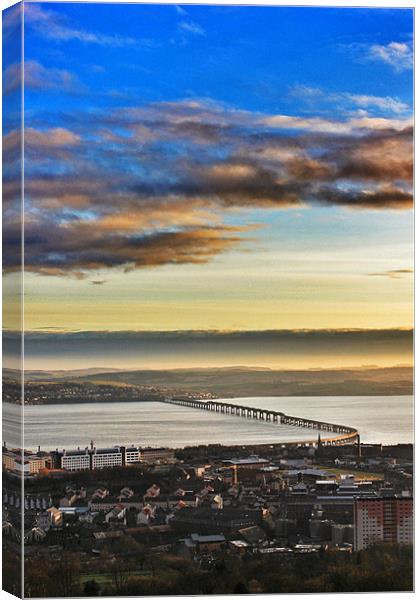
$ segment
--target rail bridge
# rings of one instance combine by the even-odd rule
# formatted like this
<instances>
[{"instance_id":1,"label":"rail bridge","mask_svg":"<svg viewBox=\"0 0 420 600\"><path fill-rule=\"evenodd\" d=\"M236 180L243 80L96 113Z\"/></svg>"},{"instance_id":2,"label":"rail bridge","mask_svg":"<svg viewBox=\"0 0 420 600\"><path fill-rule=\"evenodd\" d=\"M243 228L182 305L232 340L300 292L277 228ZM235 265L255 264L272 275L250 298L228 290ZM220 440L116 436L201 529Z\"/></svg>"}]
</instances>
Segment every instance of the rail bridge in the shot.
<instances>
[{"instance_id":1,"label":"rail bridge","mask_svg":"<svg viewBox=\"0 0 420 600\"><path fill-rule=\"evenodd\" d=\"M170 398L165 398L164 402L175 405L198 409L260 421L264 421L315 430L320 434L324 431L327 435L320 440L304 441L294 441L281 443L282 446L314 446L320 443L324 446L351 444L360 444L360 438L357 429L344 425L340 425L327 422L288 415L282 412L266 409L212 400L205 401L191 398L175 397Z\"/></svg>"}]
</instances>

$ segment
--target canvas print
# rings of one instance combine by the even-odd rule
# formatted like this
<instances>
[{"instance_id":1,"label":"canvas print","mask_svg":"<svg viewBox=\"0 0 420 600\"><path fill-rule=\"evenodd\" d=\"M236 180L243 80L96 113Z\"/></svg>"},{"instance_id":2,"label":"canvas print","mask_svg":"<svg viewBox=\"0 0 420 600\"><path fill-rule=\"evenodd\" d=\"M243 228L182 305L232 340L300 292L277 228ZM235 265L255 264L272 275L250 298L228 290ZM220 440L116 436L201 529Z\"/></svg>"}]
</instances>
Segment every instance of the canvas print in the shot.
<instances>
[{"instance_id":1,"label":"canvas print","mask_svg":"<svg viewBox=\"0 0 420 600\"><path fill-rule=\"evenodd\" d=\"M77 2L22 2L3 11L3 588L18 598L413 591L413 8L154 4Z\"/></svg>"}]
</instances>

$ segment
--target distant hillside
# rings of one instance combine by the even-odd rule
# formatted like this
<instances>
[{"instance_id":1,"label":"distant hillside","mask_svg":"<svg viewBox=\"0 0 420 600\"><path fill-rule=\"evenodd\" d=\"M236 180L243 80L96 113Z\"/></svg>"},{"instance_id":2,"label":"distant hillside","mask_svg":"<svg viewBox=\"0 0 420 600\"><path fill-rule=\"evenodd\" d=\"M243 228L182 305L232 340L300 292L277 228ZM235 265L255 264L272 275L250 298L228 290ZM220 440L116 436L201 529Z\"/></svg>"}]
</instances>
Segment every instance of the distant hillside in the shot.
<instances>
[{"instance_id":1,"label":"distant hillside","mask_svg":"<svg viewBox=\"0 0 420 600\"><path fill-rule=\"evenodd\" d=\"M120 369L94 368L86 368L86 369L42 371L40 370L25 370L25 380L34 382L37 381L45 381L60 380L64 381L80 377L91 375L100 374L105 372L110 373L118 372ZM14 369L4 368L2 372L4 380L17 380L20 376L20 371Z\"/></svg>"},{"instance_id":2,"label":"distant hillside","mask_svg":"<svg viewBox=\"0 0 420 600\"><path fill-rule=\"evenodd\" d=\"M49 373L44 375L43 380L67 380L106 384L126 384L167 388L195 392L210 392L219 396L280 396L331 395L404 395L413 393L413 375L412 368L402 366L389 368L365 367L350 369L304 370L276 370L242 367L197 369L117 371L98 373L67 372L65 376ZM41 380L40 372L36 372L36 380ZM29 380L31 373L27 373Z\"/></svg>"}]
</instances>

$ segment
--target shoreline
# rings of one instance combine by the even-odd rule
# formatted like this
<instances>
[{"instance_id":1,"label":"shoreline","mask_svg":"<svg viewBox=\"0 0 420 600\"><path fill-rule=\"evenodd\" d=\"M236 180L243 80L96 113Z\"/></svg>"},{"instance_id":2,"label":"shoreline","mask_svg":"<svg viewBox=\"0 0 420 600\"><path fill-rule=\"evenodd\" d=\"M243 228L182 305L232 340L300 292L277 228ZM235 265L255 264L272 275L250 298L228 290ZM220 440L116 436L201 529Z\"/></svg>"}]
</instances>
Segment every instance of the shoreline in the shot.
<instances>
[{"instance_id":1,"label":"shoreline","mask_svg":"<svg viewBox=\"0 0 420 600\"><path fill-rule=\"evenodd\" d=\"M312 393L302 394L264 394L263 396L249 395L233 395L213 396L212 399L219 400L229 399L229 400L261 398L267 399L286 398L345 398L349 397L354 398L360 398L367 397L371 398L378 397L414 397L414 390L410 393L376 393L368 392L364 393L328 394L316 394ZM2 403L12 406L45 406L64 405L69 406L83 404L104 404L119 403L124 404L161 402L161 399L155 398L144 399L140 398L114 399L106 399L100 400L79 398L68 401L55 400L54 402L11 402L3 399ZM199 396L191 396L191 399L203 399Z\"/></svg>"}]
</instances>

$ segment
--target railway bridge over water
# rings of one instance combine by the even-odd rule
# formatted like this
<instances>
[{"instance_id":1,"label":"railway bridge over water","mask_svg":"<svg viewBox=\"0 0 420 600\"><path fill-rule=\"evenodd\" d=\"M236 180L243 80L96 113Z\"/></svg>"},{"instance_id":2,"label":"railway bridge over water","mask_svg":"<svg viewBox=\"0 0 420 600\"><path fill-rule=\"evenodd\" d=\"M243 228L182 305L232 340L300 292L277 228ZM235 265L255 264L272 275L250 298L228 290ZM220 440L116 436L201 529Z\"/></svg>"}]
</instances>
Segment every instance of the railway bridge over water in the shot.
<instances>
[{"instance_id":1,"label":"railway bridge over water","mask_svg":"<svg viewBox=\"0 0 420 600\"><path fill-rule=\"evenodd\" d=\"M167 398L163 402L175 405L215 412L227 415L231 415L253 420L263 421L309 429L317 431L319 435L323 432L327 435L320 440L321 445L325 446L351 444L360 444L360 438L357 429L344 425L340 425L327 422L288 415L282 412L266 409L241 405L215 400L211 400L205 401L191 398L177 397ZM318 440L294 441L281 443L282 446L310 446L318 444Z\"/></svg>"}]
</instances>

